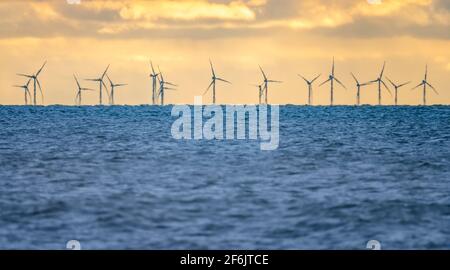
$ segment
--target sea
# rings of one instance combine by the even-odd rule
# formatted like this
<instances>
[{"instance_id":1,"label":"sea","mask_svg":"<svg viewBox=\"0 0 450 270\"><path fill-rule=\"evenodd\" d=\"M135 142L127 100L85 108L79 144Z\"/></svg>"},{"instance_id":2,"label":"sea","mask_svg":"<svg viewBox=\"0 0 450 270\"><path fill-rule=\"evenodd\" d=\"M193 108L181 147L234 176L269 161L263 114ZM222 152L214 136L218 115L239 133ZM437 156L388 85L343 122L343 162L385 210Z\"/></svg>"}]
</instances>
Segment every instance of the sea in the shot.
<instances>
[{"instance_id":1,"label":"sea","mask_svg":"<svg viewBox=\"0 0 450 270\"><path fill-rule=\"evenodd\" d=\"M378 240L382 249L450 249L450 106L298 106L288 105L279 107L279 147L272 151L261 151L259 140L177 140L171 134L171 127L176 118L171 115L172 106L164 106L0 106L0 249L66 249L68 240L77 240L82 249L119 249L172 250L189 249L264 250L341 249L364 250L369 240Z\"/></svg>"}]
</instances>

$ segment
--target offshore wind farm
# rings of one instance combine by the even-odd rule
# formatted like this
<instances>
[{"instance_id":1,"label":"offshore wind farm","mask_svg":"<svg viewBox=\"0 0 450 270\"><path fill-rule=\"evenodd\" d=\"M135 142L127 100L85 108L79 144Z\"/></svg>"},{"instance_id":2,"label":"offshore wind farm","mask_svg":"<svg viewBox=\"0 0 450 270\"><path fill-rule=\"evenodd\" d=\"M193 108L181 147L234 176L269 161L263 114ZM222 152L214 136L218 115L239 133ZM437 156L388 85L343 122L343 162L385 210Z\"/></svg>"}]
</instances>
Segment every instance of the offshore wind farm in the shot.
<instances>
[{"instance_id":1,"label":"offshore wind farm","mask_svg":"<svg viewBox=\"0 0 450 270\"><path fill-rule=\"evenodd\" d=\"M150 105L164 105L165 90L175 91L178 86L170 82L165 81L162 72L158 69L159 73L155 73L152 60L150 64L151 71L150 75L151 101ZM99 101L98 105L103 105L102 93L106 92L109 100L108 105L114 105L114 90L119 87L127 86L129 84L114 84L107 73L110 66L109 64L105 70L99 78L89 79L85 80L99 83ZM378 93L378 105L382 105L382 88L386 89L392 98L392 92L384 80L384 75L386 63L384 61L382 69L377 79L362 83L361 84L352 72L349 72L356 83L356 105L360 105L361 95L361 87L376 84ZM269 79L260 65L259 67L262 77L260 84L254 85L250 84L250 86L256 86L259 88L258 97L258 104L269 104L268 94L269 84L276 83L281 85L282 81ZM27 94L29 95L28 85L32 79L34 83L33 94L33 105L37 105L36 100L36 83L42 96L42 105L43 103L43 94L41 84L37 78L47 62L37 71L35 75L28 75L20 73L16 75L28 78L26 85L12 85L16 88L21 88L25 90L25 105L28 105ZM335 83L339 84L343 89L348 90L346 86L335 76L335 60L333 56L331 72L327 80L321 83L319 87L329 83L330 85L330 106L334 106L334 89ZM211 89L212 95L212 104L216 104L216 82L218 81L229 84L233 84L230 81L217 77L211 60L209 60L212 78L209 85L203 94L204 97ZM431 88L437 96L439 93L428 81L428 65L426 65L424 78L421 83L412 89L413 90L423 86L423 101L422 105L426 105L427 87ZM312 85L321 75L321 73L310 81L301 75L297 75L305 81L307 87L308 97L306 103L308 105L313 105L312 100L313 91ZM87 90L94 91L93 89L87 88L81 88L77 78L75 77L78 87L75 104L81 106L81 90ZM410 82L397 85L386 77L395 90L394 105L398 105L398 89L404 86ZM109 82L109 87L104 83L105 75ZM156 80L159 84L159 88L157 87Z\"/></svg>"}]
</instances>

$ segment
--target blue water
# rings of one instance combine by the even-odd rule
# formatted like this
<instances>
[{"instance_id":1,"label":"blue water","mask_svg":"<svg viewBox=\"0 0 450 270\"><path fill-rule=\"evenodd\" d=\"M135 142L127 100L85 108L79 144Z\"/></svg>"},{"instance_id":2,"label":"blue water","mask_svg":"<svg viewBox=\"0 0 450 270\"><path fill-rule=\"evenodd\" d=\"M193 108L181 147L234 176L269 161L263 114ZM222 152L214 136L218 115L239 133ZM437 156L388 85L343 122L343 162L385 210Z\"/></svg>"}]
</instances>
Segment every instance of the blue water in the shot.
<instances>
[{"instance_id":1,"label":"blue water","mask_svg":"<svg viewBox=\"0 0 450 270\"><path fill-rule=\"evenodd\" d=\"M0 106L0 249L64 249L68 240L79 240L83 249L364 249L368 240L377 239L384 249L450 249L450 106L420 107L312 107L284 106L280 108L280 145L277 151L261 151L259 142L247 140L209 141L178 141L170 136L170 127L175 118L170 116L171 107L140 106L134 107L28 107Z\"/></svg>"}]
</instances>

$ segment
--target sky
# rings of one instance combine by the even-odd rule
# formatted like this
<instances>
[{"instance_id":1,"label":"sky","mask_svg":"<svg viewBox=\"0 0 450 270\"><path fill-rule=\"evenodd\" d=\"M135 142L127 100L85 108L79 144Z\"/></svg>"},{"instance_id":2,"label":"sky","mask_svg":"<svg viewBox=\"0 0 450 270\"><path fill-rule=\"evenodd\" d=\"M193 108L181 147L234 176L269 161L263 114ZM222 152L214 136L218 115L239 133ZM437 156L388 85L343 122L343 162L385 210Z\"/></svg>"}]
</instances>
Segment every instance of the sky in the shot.
<instances>
[{"instance_id":1,"label":"sky","mask_svg":"<svg viewBox=\"0 0 450 270\"><path fill-rule=\"evenodd\" d=\"M99 77L107 65L111 65L108 74L114 83L128 83L127 87L116 89L115 99L117 104L149 104L151 100L150 60L164 72L165 79L178 85L178 90L166 92L166 103L180 104L193 103L195 97L203 94L211 80L209 58L213 61L217 75L232 82L230 86L217 82L217 102L224 104L253 104L258 102L258 90L250 84L261 84L262 77L257 65L261 65L269 77L284 83L269 85L269 102L275 104L305 104L307 100L307 86L298 74L311 78L322 74L313 87L313 102L316 106L329 104L329 85L319 86L329 75L333 56L336 62L336 76L348 89L335 86L335 104L355 104L356 86L350 71L362 82L376 79L385 60L386 64L385 75L396 83L412 82L399 91L399 104L418 105L422 99L422 91L410 89L420 83L423 78L426 63L429 71L428 80L440 93L428 92L428 104L450 104L450 1L446 0L187 0L149 0L145 1L117 0L113 1L81 0L77 5L75 0L2 0L0 6L0 104L24 104L23 90L11 86L27 82L15 73L35 73L44 61L48 61L40 76L46 105L55 104L73 105L77 89L73 74L78 76L83 87L98 89L98 85L83 79ZM361 102L365 104L377 104L377 85L362 88ZM98 104L98 92L83 92L83 104L89 105ZM383 104L393 104L393 97L383 89ZM204 104L212 101L211 92L203 96Z\"/></svg>"}]
</instances>

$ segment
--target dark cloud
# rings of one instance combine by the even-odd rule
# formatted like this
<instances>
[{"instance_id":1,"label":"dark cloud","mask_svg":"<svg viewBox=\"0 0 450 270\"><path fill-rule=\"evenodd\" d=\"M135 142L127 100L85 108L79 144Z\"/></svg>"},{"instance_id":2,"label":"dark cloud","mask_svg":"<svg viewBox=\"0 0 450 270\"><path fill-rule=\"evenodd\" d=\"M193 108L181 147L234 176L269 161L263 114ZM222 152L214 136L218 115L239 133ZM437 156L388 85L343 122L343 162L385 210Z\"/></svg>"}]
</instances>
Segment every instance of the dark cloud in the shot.
<instances>
[{"instance_id":1,"label":"dark cloud","mask_svg":"<svg viewBox=\"0 0 450 270\"><path fill-rule=\"evenodd\" d=\"M357 38L365 38L363 39L371 38L408 36L420 38L441 39L450 39L450 32L448 26L442 25L415 25L405 24L393 18L365 17L357 18L352 24L347 24L334 28L319 28L312 31L314 33L326 36L333 36Z\"/></svg>"},{"instance_id":2,"label":"dark cloud","mask_svg":"<svg viewBox=\"0 0 450 270\"><path fill-rule=\"evenodd\" d=\"M107 23L116 21L117 22L123 20L117 10L109 9L97 10L85 8L87 7L83 5L69 5L63 1L60 2L54 4L55 10L64 17L70 19L81 21L94 21Z\"/></svg>"},{"instance_id":3,"label":"dark cloud","mask_svg":"<svg viewBox=\"0 0 450 270\"><path fill-rule=\"evenodd\" d=\"M433 7L436 9L442 9L446 11L450 12L450 1L448 0L434 0L433 3Z\"/></svg>"}]
</instances>

